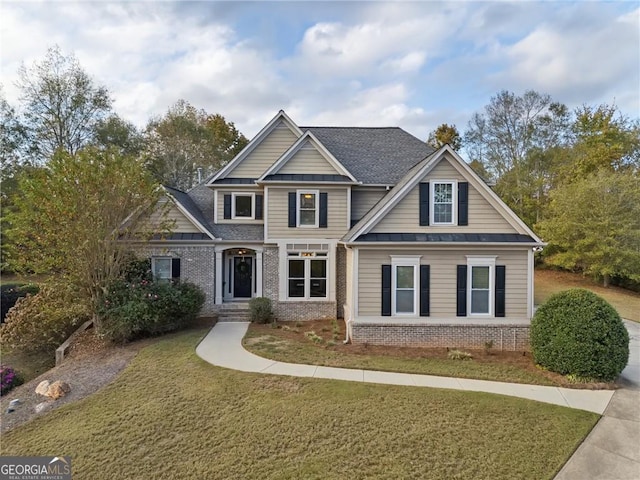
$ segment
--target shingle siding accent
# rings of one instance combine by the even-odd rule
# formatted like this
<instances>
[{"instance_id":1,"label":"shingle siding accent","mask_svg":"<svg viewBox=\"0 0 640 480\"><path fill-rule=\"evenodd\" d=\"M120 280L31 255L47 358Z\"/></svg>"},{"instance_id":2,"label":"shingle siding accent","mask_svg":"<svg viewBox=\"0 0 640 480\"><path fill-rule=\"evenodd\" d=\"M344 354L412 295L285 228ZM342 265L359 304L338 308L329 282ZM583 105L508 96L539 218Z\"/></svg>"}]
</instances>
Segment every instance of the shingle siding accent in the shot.
<instances>
[{"instance_id":1,"label":"shingle siding accent","mask_svg":"<svg viewBox=\"0 0 640 480\"><path fill-rule=\"evenodd\" d=\"M263 295L271 300L275 316L277 320L286 321L303 321L319 319L332 319L336 318L337 312L337 303L330 301L321 301L279 302L279 247L265 247L263 254L263 263L264 267L263 282Z\"/></svg>"},{"instance_id":2,"label":"shingle siding accent","mask_svg":"<svg viewBox=\"0 0 640 480\"><path fill-rule=\"evenodd\" d=\"M149 245L137 251L138 256L142 258L147 258L153 256L168 256L181 259L181 280L191 282L201 287L205 294L206 298L202 309L199 315L209 315L217 313L217 306L214 304L215 300L215 254L213 246L157 246Z\"/></svg>"},{"instance_id":3,"label":"shingle siding accent","mask_svg":"<svg viewBox=\"0 0 640 480\"><path fill-rule=\"evenodd\" d=\"M402 324L397 322L370 324L354 322L352 332L352 343L358 344L383 345L405 347L437 347L483 349L488 341L493 341L493 349L509 351L530 351L529 325L456 325L436 324L428 325Z\"/></svg>"}]
</instances>

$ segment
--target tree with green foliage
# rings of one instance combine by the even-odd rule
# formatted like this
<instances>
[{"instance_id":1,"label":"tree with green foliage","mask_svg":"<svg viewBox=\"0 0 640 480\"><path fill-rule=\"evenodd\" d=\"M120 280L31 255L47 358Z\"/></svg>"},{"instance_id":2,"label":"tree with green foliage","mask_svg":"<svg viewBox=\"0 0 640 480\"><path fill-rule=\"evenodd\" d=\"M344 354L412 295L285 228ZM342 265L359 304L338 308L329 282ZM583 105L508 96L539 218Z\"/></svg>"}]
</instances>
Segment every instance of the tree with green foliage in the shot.
<instances>
[{"instance_id":1,"label":"tree with green foliage","mask_svg":"<svg viewBox=\"0 0 640 480\"><path fill-rule=\"evenodd\" d=\"M60 149L73 154L93 140L96 123L102 119L110 112L112 103L109 93L105 87L96 85L92 79L82 68L74 55L64 56L57 45L48 49L43 61L28 68L23 64L18 71L19 78L17 85L21 92L22 112L22 123L27 132L28 142L33 148L34 160L45 161L53 155L56 150Z\"/></svg>"},{"instance_id":2,"label":"tree with green foliage","mask_svg":"<svg viewBox=\"0 0 640 480\"><path fill-rule=\"evenodd\" d=\"M606 287L612 277L622 277L640 283L640 175L608 170L603 168L591 175L560 186L551 192L551 199L547 216L538 226L541 235L550 244L545 250L545 262L570 270L578 270L602 280Z\"/></svg>"},{"instance_id":3,"label":"tree with green foliage","mask_svg":"<svg viewBox=\"0 0 640 480\"><path fill-rule=\"evenodd\" d=\"M180 100L162 117L151 120L147 126L145 134L147 163L149 169L161 183L182 190L187 190L198 183L198 170L204 177L209 175L229 162L249 142L236 128L232 122L228 122L219 114L211 115L203 110L199 110L184 100Z\"/></svg>"},{"instance_id":4,"label":"tree with green foliage","mask_svg":"<svg viewBox=\"0 0 640 480\"><path fill-rule=\"evenodd\" d=\"M146 224L149 212L157 203L163 192L145 168L141 160L123 155L115 149L101 149L90 147L73 154L58 149L45 168L39 168L20 178L18 193L14 200L14 209L10 214L11 259L14 270L27 272L53 274L53 278L67 285L72 285L94 314L109 285L120 276L124 264L129 258L127 252L131 241L139 240L142 232L152 230ZM95 316L97 330L101 328L100 318Z\"/></svg>"},{"instance_id":5,"label":"tree with green foliage","mask_svg":"<svg viewBox=\"0 0 640 480\"><path fill-rule=\"evenodd\" d=\"M144 138L141 132L132 123L125 120L116 114L112 114L108 117L100 120L95 124L95 137L92 143L102 148L116 147L123 155L130 155L137 156L141 154L144 149Z\"/></svg>"},{"instance_id":6,"label":"tree with green foliage","mask_svg":"<svg viewBox=\"0 0 640 480\"><path fill-rule=\"evenodd\" d=\"M462 145L462 139L455 125L450 125L443 123L437 127L434 131L430 132L426 143L436 149L440 148L447 143L453 150L457 151L461 149Z\"/></svg>"}]
</instances>

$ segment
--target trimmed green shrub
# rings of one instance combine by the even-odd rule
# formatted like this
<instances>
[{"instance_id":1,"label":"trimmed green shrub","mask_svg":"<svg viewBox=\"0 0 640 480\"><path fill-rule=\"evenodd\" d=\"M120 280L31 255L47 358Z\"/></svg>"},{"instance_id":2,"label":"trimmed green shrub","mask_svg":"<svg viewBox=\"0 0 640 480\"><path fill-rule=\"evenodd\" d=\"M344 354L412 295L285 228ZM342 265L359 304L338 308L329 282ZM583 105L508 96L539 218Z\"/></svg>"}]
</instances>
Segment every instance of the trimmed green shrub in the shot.
<instances>
[{"instance_id":1,"label":"trimmed green shrub","mask_svg":"<svg viewBox=\"0 0 640 480\"><path fill-rule=\"evenodd\" d=\"M249 301L250 317L251 322L262 324L265 324L273 320L274 316L271 300L265 297L256 297L258 298L253 298Z\"/></svg>"},{"instance_id":2,"label":"trimmed green shrub","mask_svg":"<svg viewBox=\"0 0 640 480\"><path fill-rule=\"evenodd\" d=\"M531 323L530 338L532 353L535 362L552 371L566 375L603 381L614 381L626 366L629 354L629 338L628 333L617 311L603 299L592 292L582 289L572 289L554 295L538 309Z\"/></svg>"},{"instance_id":3,"label":"trimmed green shrub","mask_svg":"<svg viewBox=\"0 0 640 480\"><path fill-rule=\"evenodd\" d=\"M103 334L114 342L120 343L147 336L153 336L177 330L186 326L195 319L204 304L205 296L202 290L194 284L187 282L176 283L168 282L157 282L138 278L139 281L132 281L120 280L111 285L99 312L103 319Z\"/></svg>"},{"instance_id":4,"label":"trimmed green shrub","mask_svg":"<svg viewBox=\"0 0 640 480\"><path fill-rule=\"evenodd\" d=\"M68 338L78 326L90 318L90 311L87 305L79 299L72 288L64 285L46 285L37 294L24 297L19 299L7 315L5 323L0 330L0 337L3 349L11 350L16 349L26 353L46 351L52 351Z\"/></svg>"},{"instance_id":5,"label":"trimmed green shrub","mask_svg":"<svg viewBox=\"0 0 640 480\"><path fill-rule=\"evenodd\" d=\"M9 283L11 284L4 284L0 286L0 322L4 322L8 312L16 303L19 298L25 297L29 294L34 295L39 292L39 287L37 285L33 284Z\"/></svg>"}]
</instances>

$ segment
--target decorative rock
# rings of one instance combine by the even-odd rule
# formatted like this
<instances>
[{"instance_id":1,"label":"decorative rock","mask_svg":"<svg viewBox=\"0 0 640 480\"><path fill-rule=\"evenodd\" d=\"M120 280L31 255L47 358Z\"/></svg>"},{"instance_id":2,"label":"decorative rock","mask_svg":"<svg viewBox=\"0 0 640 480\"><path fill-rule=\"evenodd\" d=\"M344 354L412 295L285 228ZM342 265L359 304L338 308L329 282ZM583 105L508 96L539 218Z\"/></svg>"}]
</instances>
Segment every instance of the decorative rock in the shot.
<instances>
[{"instance_id":1,"label":"decorative rock","mask_svg":"<svg viewBox=\"0 0 640 480\"><path fill-rule=\"evenodd\" d=\"M64 396L71 390L69 385L66 383L61 381L57 381L52 384L49 387L46 394L49 397L55 400Z\"/></svg>"},{"instance_id":2,"label":"decorative rock","mask_svg":"<svg viewBox=\"0 0 640 480\"><path fill-rule=\"evenodd\" d=\"M40 413L47 408L48 404L48 402L41 402L34 407L34 409L36 413Z\"/></svg>"},{"instance_id":3,"label":"decorative rock","mask_svg":"<svg viewBox=\"0 0 640 480\"><path fill-rule=\"evenodd\" d=\"M20 399L14 399L10 401L9 405L10 407L14 407L20 403Z\"/></svg>"},{"instance_id":4,"label":"decorative rock","mask_svg":"<svg viewBox=\"0 0 640 480\"><path fill-rule=\"evenodd\" d=\"M40 382L36 388L34 393L41 395L46 396L50 385L50 382L47 380L43 380L45 381Z\"/></svg>"}]
</instances>

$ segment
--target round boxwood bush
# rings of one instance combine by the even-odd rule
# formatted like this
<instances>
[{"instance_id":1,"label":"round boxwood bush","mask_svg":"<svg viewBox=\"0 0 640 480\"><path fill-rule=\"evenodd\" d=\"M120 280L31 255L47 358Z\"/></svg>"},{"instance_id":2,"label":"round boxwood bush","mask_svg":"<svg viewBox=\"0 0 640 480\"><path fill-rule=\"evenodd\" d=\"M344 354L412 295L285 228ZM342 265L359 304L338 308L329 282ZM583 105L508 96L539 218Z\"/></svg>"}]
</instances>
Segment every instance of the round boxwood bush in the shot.
<instances>
[{"instance_id":1,"label":"round boxwood bush","mask_svg":"<svg viewBox=\"0 0 640 480\"><path fill-rule=\"evenodd\" d=\"M581 378L608 381L615 380L627 364L629 353L629 338L628 333L617 311L601 297L585 289L572 289L554 295L537 310L532 321L530 333L532 354L535 362L552 371Z\"/></svg>"}]
</instances>

